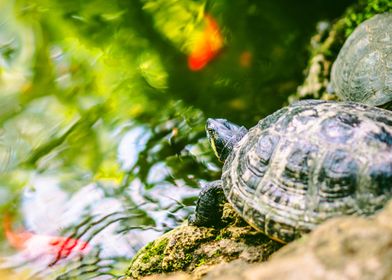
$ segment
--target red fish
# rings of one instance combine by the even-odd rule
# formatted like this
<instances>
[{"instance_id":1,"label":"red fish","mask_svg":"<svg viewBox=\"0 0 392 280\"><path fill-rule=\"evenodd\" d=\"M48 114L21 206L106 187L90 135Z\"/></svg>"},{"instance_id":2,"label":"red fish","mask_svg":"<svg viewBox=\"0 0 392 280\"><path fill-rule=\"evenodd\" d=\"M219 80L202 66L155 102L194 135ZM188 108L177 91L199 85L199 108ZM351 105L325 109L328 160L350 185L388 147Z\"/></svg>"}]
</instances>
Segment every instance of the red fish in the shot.
<instances>
[{"instance_id":1,"label":"red fish","mask_svg":"<svg viewBox=\"0 0 392 280\"><path fill-rule=\"evenodd\" d=\"M224 40L221 34L220 29L217 23L213 17L205 13L204 17L205 23L205 27L201 36L195 40L194 45L188 57L188 66L190 70L195 71L200 71L219 53L223 46Z\"/></svg>"},{"instance_id":2,"label":"red fish","mask_svg":"<svg viewBox=\"0 0 392 280\"><path fill-rule=\"evenodd\" d=\"M40 258L50 259L49 265L53 265L62 259L69 258L79 255L85 255L91 250L91 246L88 243L75 238L38 234L24 230L16 231L12 229L12 220L10 215L5 215L3 222L4 231L7 239L11 246L21 251L26 258L27 261L32 260L36 260Z\"/></svg>"}]
</instances>

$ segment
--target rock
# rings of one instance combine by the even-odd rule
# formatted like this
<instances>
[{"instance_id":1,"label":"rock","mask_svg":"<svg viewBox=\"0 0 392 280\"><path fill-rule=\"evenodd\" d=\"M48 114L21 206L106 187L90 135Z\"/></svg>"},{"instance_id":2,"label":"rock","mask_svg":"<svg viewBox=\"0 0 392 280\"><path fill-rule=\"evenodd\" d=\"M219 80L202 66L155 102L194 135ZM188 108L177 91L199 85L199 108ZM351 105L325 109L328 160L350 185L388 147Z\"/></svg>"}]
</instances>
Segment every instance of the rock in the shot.
<instances>
[{"instance_id":1,"label":"rock","mask_svg":"<svg viewBox=\"0 0 392 280\"><path fill-rule=\"evenodd\" d=\"M224 207L223 219L226 225L224 228L211 228L190 226L185 223L181 226L165 234L142 249L138 253L132 260L127 273L128 276L138 279L143 276L160 273L167 273L177 271L185 271L193 274L194 277L200 278L208 272L211 267L217 264L230 262L237 259L243 260L245 262L260 262L264 261L275 251L283 245L275 241L271 240L263 234L252 228L235 213L230 204L226 203Z\"/></svg>"},{"instance_id":2,"label":"rock","mask_svg":"<svg viewBox=\"0 0 392 280\"><path fill-rule=\"evenodd\" d=\"M286 246L273 255L269 261L263 264L252 264L240 263L220 265L211 270L203 279L231 280L244 279L287 279L323 279L327 280L352 279L364 280L391 279L392 275L392 201L386 209L373 218L349 217L344 217L333 219L323 224L310 234Z\"/></svg>"},{"instance_id":3,"label":"rock","mask_svg":"<svg viewBox=\"0 0 392 280\"><path fill-rule=\"evenodd\" d=\"M190 279L190 275L186 273L182 272L176 272L178 273L173 273L158 275L154 275L148 276L143 278L143 280L188 280Z\"/></svg>"},{"instance_id":4,"label":"rock","mask_svg":"<svg viewBox=\"0 0 392 280\"><path fill-rule=\"evenodd\" d=\"M244 258L238 258L233 261L227 259L223 262L214 262L202 273L197 269L187 270L188 273L181 272L168 275L155 275L142 279L151 280L193 280L197 279L210 280L251 280L255 279L272 280L276 279L289 280L299 279L338 280L354 279L359 280L365 280L392 279L392 201L384 210L372 218L368 218L348 216L332 219L323 224L309 234L287 245L272 255L269 261L262 263L250 263ZM206 263L211 261L206 258Z\"/></svg>"}]
</instances>

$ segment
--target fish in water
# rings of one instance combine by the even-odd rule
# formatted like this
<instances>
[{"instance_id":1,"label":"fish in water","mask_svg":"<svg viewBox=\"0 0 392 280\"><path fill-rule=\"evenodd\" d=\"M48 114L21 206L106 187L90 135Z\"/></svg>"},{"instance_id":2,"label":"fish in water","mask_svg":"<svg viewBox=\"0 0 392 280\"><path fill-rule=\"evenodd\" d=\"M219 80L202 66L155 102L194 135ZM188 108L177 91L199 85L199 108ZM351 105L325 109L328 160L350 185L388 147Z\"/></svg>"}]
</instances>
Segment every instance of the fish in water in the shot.
<instances>
[{"instance_id":1,"label":"fish in water","mask_svg":"<svg viewBox=\"0 0 392 280\"><path fill-rule=\"evenodd\" d=\"M3 222L3 227L6 238L10 245L21 252L23 258L27 261L40 261L43 259L47 260L49 266L53 265L63 259L84 255L91 251L91 245L87 242L75 238L33 233L24 229L18 230L14 230L12 227L12 219L10 215L5 215Z\"/></svg>"},{"instance_id":2,"label":"fish in water","mask_svg":"<svg viewBox=\"0 0 392 280\"><path fill-rule=\"evenodd\" d=\"M188 57L188 66L191 71L199 71L203 69L210 61L218 55L223 46L224 42L223 36L221 34L219 26L215 19L209 14L205 14L204 17L205 23L205 27L200 37L196 38L191 51Z\"/></svg>"}]
</instances>

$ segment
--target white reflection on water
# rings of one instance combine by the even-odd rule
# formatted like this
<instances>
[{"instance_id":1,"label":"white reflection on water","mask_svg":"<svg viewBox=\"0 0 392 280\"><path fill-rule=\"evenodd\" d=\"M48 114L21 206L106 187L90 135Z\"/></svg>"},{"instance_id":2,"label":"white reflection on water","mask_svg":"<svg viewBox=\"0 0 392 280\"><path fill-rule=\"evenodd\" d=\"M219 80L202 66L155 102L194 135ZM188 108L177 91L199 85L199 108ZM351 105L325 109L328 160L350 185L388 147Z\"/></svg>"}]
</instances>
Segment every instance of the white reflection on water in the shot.
<instances>
[{"instance_id":1,"label":"white reflection on water","mask_svg":"<svg viewBox=\"0 0 392 280\"><path fill-rule=\"evenodd\" d=\"M129 170L134 166L137 161L138 156L141 151L143 151L148 140L151 136L151 132L147 127L143 126L136 126L127 132L122 138L119 144L118 151L118 158L124 170Z\"/></svg>"},{"instance_id":2,"label":"white reflection on water","mask_svg":"<svg viewBox=\"0 0 392 280\"><path fill-rule=\"evenodd\" d=\"M146 211L150 217L156 222L156 228L160 228L173 227L186 218L189 210L184 209L175 213L174 219L171 210L180 204L179 201L187 197L193 197L200 193L198 189L192 188L186 185L182 179L176 179L174 184L165 181L165 177L170 176L170 169L166 166L164 162L158 162L152 165L148 172L147 183L154 185L152 189L146 189L144 185L139 178L135 178L126 189L129 197L137 204L143 204L140 208ZM135 165L140 152L144 150L147 142L151 136L151 131L145 126L136 126L127 132L120 141L118 152L118 156L123 168L129 170ZM147 236L151 235L157 237L156 232L147 232ZM144 204L148 199L151 203Z\"/></svg>"},{"instance_id":3,"label":"white reflection on water","mask_svg":"<svg viewBox=\"0 0 392 280\"><path fill-rule=\"evenodd\" d=\"M53 250L52 242L60 237L73 237L72 234L64 234L61 230L75 227L86 217L96 217L95 221L111 213L124 213L124 207L118 199L105 196L104 191L95 184L89 184L73 194L68 193L61 188L58 180L54 177L38 175L31 181L31 185L23 194L21 206L26 232L32 233L33 237L26 242L24 248L14 254L2 257L1 267L11 267L34 273L45 271L45 275L49 273L60 265L65 264L73 258L86 254L91 250L99 248L100 252L100 259L124 257L130 259L141 245L157 237L159 233L152 231L129 231L124 234L119 234L115 231L120 227L118 222L111 223L106 220L106 224L102 231L94 232L100 224L91 224L91 229L86 227L87 233L77 238L82 241L88 242L89 250L79 250L76 246L73 253L57 261L56 256L59 250ZM120 217L125 215L117 215L112 219ZM50 264L57 265L49 268Z\"/></svg>"},{"instance_id":4,"label":"white reflection on water","mask_svg":"<svg viewBox=\"0 0 392 280\"><path fill-rule=\"evenodd\" d=\"M116 186L101 186L99 182L88 184L76 191L70 191L70 184L62 181L61 174L45 172L33 175L27 184L21 200L21 213L26 232L31 233L34 237L29 244L15 253L2 258L1 265L19 270L46 275L54 275L60 270L68 270L73 267L75 262L80 262L77 257L84 256L87 260L98 250L100 263L95 266L101 268L106 260L117 262L117 258L124 258L127 263L140 247L162 235L162 231L176 226L187 218L190 209L181 203L182 199L196 196L199 190L189 187L182 178L173 178L170 173L170 169L162 162L157 162L150 168L147 178L147 183L154 186L149 189L137 178L131 180L122 193L114 195ZM118 160L124 170L131 170L136 164L140 152L146 150L146 144L151 136L150 130L144 126L130 127L126 125L115 133L118 137ZM57 240L61 238L70 238L88 243L88 249L83 248L83 243L78 243L71 255L65 254L60 258L56 256L57 251L53 249L53 239ZM141 220L125 209L133 205L137 205L139 210L143 210L152 222L144 228L139 228ZM124 200L125 196L131 198L132 204ZM167 176L171 178L171 182L166 181ZM15 224L13 229L17 230L19 226Z\"/></svg>"}]
</instances>

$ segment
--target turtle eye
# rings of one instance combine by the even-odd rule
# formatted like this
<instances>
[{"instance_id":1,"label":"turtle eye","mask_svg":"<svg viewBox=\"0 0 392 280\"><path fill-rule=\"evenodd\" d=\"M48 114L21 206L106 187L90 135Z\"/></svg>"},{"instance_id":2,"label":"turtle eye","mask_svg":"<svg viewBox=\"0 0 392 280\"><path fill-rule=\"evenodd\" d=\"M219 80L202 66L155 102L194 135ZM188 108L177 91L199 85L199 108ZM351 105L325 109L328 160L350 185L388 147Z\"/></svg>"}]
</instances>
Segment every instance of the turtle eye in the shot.
<instances>
[{"instance_id":1,"label":"turtle eye","mask_svg":"<svg viewBox=\"0 0 392 280\"><path fill-rule=\"evenodd\" d=\"M207 129L208 134L212 135L214 132L214 130L210 128Z\"/></svg>"}]
</instances>

